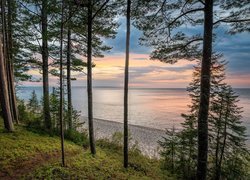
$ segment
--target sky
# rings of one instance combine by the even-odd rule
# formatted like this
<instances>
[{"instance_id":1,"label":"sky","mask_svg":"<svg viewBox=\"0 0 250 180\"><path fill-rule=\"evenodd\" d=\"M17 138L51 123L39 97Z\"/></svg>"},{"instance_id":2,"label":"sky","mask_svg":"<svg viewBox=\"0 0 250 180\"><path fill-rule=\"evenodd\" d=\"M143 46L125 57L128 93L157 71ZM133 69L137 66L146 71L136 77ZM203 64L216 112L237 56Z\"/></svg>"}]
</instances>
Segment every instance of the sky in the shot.
<instances>
[{"instance_id":1,"label":"sky","mask_svg":"<svg viewBox=\"0 0 250 180\"><path fill-rule=\"evenodd\" d=\"M172 65L149 59L149 55L152 48L139 45L139 39L142 33L132 26L131 33L130 56L130 71L129 87L152 88L186 88L192 79L193 68L197 62L193 61L192 62L182 59L175 64ZM250 88L250 33L243 33L235 35L229 35L224 33L224 29L221 28L215 31L217 35L217 39L214 45L214 49L218 52L223 53L225 58L228 62L226 70L226 82L233 86L235 88ZM106 52L104 58L95 58L93 59L96 66L93 70L93 86L103 86L122 87L124 82L125 47L126 34L125 19L121 17L120 21L121 25L118 29L117 35L115 39L104 40L105 43L113 48L110 52ZM78 79L72 82L72 86L86 86L86 77L84 74L74 73L72 74ZM50 78L50 85L54 86L59 81L55 78ZM31 70L30 73L36 77L40 77L40 75L37 71ZM33 83L27 82L23 85L39 85L42 83Z\"/></svg>"}]
</instances>

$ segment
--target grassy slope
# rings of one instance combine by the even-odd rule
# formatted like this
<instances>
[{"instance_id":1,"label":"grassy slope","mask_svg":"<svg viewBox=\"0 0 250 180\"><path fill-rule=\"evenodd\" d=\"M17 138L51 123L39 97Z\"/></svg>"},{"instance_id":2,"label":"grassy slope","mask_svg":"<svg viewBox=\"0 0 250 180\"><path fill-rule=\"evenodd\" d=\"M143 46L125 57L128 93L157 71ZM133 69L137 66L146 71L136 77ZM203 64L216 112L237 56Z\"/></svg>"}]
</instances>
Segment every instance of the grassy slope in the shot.
<instances>
[{"instance_id":1,"label":"grassy slope","mask_svg":"<svg viewBox=\"0 0 250 180\"><path fill-rule=\"evenodd\" d=\"M60 164L60 141L58 137L50 137L45 135L41 135L30 132L21 127L16 127L16 132L12 133L5 133L3 130L2 122L1 120L0 131L0 179L4 178L15 179L22 177L33 179L35 178L44 179L67 179L71 178L76 179L153 179L163 179L163 173L160 169L160 163L155 160L151 160L137 153L130 154L130 167L126 171L122 166L122 150L120 149L110 147L108 143L101 147L103 148L97 147L97 154L94 158L90 153L89 150L85 150L81 147L71 142L66 141L65 145L66 153L66 167L62 168Z\"/></svg>"}]
</instances>

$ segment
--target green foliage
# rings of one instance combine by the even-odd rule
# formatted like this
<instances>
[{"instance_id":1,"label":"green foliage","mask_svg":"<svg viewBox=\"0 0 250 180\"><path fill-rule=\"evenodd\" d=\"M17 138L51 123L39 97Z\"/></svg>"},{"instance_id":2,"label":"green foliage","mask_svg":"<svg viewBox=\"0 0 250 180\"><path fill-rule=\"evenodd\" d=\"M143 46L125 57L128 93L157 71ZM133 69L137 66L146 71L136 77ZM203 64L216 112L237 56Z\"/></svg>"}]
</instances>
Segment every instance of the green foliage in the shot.
<instances>
[{"instance_id":1,"label":"green foliage","mask_svg":"<svg viewBox=\"0 0 250 180\"><path fill-rule=\"evenodd\" d=\"M104 148L110 148L110 150L118 151L118 150L122 151L123 145L123 139L124 137L122 132L117 131L112 135L111 139L106 138L97 140L97 145ZM141 152L138 147L138 142L133 142L133 140L130 133L129 134L129 143L130 147L129 148L130 152L136 153L140 154Z\"/></svg>"},{"instance_id":2,"label":"green foliage","mask_svg":"<svg viewBox=\"0 0 250 180\"><path fill-rule=\"evenodd\" d=\"M89 144L89 140L88 135L86 131L80 132L75 130L71 130L69 129L65 131L64 136L65 134L65 139L69 140L77 144L78 145L83 146L83 148L87 148Z\"/></svg>"},{"instance_id":3,"label":"green foliage","mask_svg":"<svg viewBox=\"0 0 250 180\"><path fill-rule=\"evenodd\" d=\"M19 117L20 121L26 124L27 124L31 121L35 119L36 116L32 113L29 112L27 106L26 106L24 101L22 100L18 100L18 107Z\"/></svg>"},{"instance_id":4,"label":"green foliage","mask_svg":"<svg viewBox=\"0 0 250 180\"><path fill-rule=\"evenodd\" d=\"M30 98L28 103L26 105L25 102L22 100L18 100L18 106L19 118L20 120L27 128L36 130L37 131L42 131L41 128L43 126L41 113L41 109L40 104L37 98L35 91L33 91Z\"/></svg>"},{"instance_id":5,"label":"green foliage","mask_svg":"<svg viewBox=\"0 0 250 180\"><path fill-rule=\"evenodd\" d=\"M135 19L134 25L144 33L140 39L142 44L151 47L153 51L150 56L152 60L159 60L168 63L174 63L182 59L190 59L188 60L200 59L202 52L203 34L202 27L204 23L204 2L200 0L173 0L169 1L163 0L156 0L152 1L148 0L133 1L134 7L132 11ZM213 28L218 28L221 24L226 33L236 34L234 33L249 32L249 23L247 14L249 14L249 2L244 0L240 0L235 3L229 0L217 0L213 5L213 19L214 23ZM215 34L213 38L213 42L217 43L216 34ZM196 27L196 31L192 30ZM217 33L215 30L214 33Z\"/></svg>"},{"instance_id":6,"label":"green foliage","mask_svg":"<svg viewBox=\"0 0 250 180\"><path fill-rule=\"evenodd\" d=\"M28 131L23 127L21 126L16 126L15 131L16 132L10 133L5 133L3 130L3 122L1 118L0 120L0 145L1 143L0 150L0 169L8 171L8 169L13 167L19 162L25 161L41 153L47 154L51 153L60 152L60 141L58 137L54 137L52 138L47 135L39 135L39 134ZM65 146L66 150L69 151L76 151L76 150L80 151L81 148L77 146L70 142L66 141Z\"/></svg>"},{"instance_id":7,"label":"green foliage","mask_svg":"<svg viewBox=\"0 0 250 180\"><path fill-rule=\"evenodd\" d=\"M122 167L123 159L122 151L110 150L114 147L109 144L102 147L98 146L96 155L92 156L88 149L83 149L82 147L68 141L65 142L66 160L66 167L61 167L60 158L60 138L29 132L25 128L18 126L16 128L16 132L12 133L3 133L2 119L1 121L0 128L0 172L7 172L10 176L12 175L20 178L20 176L25 179L165 179L160 168L160 162L154 159L150 159L138 153L130 152L130 166L127 170ZM50 158L45 161L38 157L45 156ZM25 173L23 170L24 166L30 168ZM16 167L22 173L15 174ZM175 179L168 175L166 179Z\"/></svg>"},{"instance_id":8,"label":"green foliage","mask_svg":"<svg viewBox=\"0 0 250 180\"><path fill-rule=\"evenodd\" d=\"M124 137L122 132L115 132L112 136L111 140L113 143L119 145L117 146L122 146L123 144L123 137ZM131 140L131 137L130 138Z\"/></svg>"},{"instance_id":9,"label":"green foliage","mask_svg":"<svg viewBox=\"0 0 250 180\"><path fill-rule=\"evenodd\" d=\"M51 116L53 127L55 130L59 131L59 110L58 112L60 104L59 90L58 88L53 88L52 92L50 96L50 108ZM76 110L73 107L72 112L72 130L76 130L79 128L81 128L84 122L80 122L80 112ZM67 106L67 100L66 102L64 98L64 109L63 116L65 123L65 129L68 129L68 108L66 108Z\"/></svg>"},{"instance_id":10,"label":"green foliage","mask_svg":"<svg viewBox=\"0 0 250 180\"><path fill-rule=\"evenodd\" d=\"M247 169L249 161L249 153L245 144L246 138L246 127L243 126L241 118L242 108L237 106L238 97L230 86L226 85L221 87L221 91L220 92L212 104L212 109L213 117L212 115L211 141L212 161L214 167L213 173L216 178L220 177L230 179L235 179L247 177Z\"/></svg>"},{"instance_id":11,"label":"green foliage","mask_svg":"<svg viewBox=\"0 0 250 180\"><path fill-rule=\"evenodd\" d=\"M19 114L21 122L25 125L27 129L33 132L42 134L46 134L48 132L44 131L43 120L42 115L41 117L42 112L40 103L37 98L35 91L33 91L30 98L28 103L26 105L23 100L19 100L18 105ZM88 145L88 138L87 133L84 129L82 132L77 131L77 129L81 127L83 123L80 123L79 120L80 116L79 112L73 109L72 116L73 121L73 125L72 129L65 128L65 139L69 140L73 142L86 148ZM59 118L58 114L59 104L59 97L58 90L54 89L50 97L51 103L51 113L52 121L54 125L53 130L50 134L52 136L59 136L60 134L59 121L58 123ZM67 119L67 110L64 114L64 119Z\"/></svg>"},{"instance_id":12,"label":"green foliage","mask_svg":"<svg viewBox=\"0 0 250 180\"><path fill-rule=\"evenodd\" d=\"M209 157L208 159L209 177L216 179L220 178L231 179L243 179L249 177L247 174L250 163L249 158L249 154L245 144L246 137L245 130L246 129L242 124L241 115L242 111L240 107L237 106L238 99L231 87L225 84L223 80L225 79L225 61L220 60L221 55L214 55L212 60L211 73L211 87L209 117ZM184 179L194 179L196 174L197 150L197 120L199 109L200 85L200 65L194 69L193 80L187 90L188 90L192 103L189 107L189 113L181 115L186 120L182 124L182 130L178 132L174 129L172 131L166 130L166 137L159 143L163 150L161 154L164 159L164 168L170 171L178 177Z\"/></svg>"}]
</instances>

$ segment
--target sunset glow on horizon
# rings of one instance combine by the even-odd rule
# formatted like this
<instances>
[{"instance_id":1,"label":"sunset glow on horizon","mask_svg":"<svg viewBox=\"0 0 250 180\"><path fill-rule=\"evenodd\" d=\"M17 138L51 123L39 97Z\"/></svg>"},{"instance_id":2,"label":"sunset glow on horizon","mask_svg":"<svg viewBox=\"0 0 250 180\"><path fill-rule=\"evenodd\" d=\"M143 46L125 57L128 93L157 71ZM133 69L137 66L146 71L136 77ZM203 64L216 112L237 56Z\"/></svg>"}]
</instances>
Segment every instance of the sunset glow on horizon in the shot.
<instances>
[{"instance_id":1,"label":"sunset glow on horizon","mask_svg":"<svg viewBox=\"0 0 250 180\"><path fill-rule=\"evenodd\" d=\"M150 60L148 54L136 54L134 53L130 55L130 87L153 88L186 88L191 81L192 77L193 68L197 63L197 61L180 60L174 64L169 64L165 63L155 60ZM93 70L93 86L104 86L121 87L123 86L124 66L125 55L120 53L116 54L107 55L103 58L95 58L93 62L97 65ZM229 71L227 75L227 82L231 84L234 87L241 87L245 88L250 87L250 80L248 75L233 74ZM72 86L86 86L86 76L84 73L72 72L73 76L77 78L77 80L72 82ZM24 82L23 85L28 86L40 86L42 82ZM41 78L41 74L36 70L30 70L29 73L30 74L37 78ZM56 77L50 76L50 85L55 86L58 82Z\"/></svg>"}]
</instances>

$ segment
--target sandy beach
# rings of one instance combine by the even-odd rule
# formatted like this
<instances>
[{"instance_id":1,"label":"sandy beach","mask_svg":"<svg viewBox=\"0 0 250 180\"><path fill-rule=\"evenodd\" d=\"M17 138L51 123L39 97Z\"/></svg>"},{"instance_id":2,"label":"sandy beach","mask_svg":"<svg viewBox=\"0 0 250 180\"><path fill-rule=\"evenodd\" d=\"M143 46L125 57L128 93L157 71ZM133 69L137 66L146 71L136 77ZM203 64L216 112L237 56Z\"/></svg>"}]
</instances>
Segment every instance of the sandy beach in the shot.
<instances>
[{"instance_id":1,"label":"sandy beach","mask_svg":"<svg viewBox=\"0 0 250 180\"><path fill-rule=\"evenodd\" d=\"M164 135L164 131L156 129L139 126L133 125L129 125L129 131L132 138L132 143L133 143L137 142L139 148L142 152L144 154L151 157L159 157L159 147L157 141L161 140ZM117 132L123 132L123 124L118 122L109 121L109 120L98 119L94 119L94 122L95 136L97 139L104 138L111 138L114 133ZM83 119L85 123L85 128L87 128L87 119L85 116Z\"/></svg>"}]
</instances>

